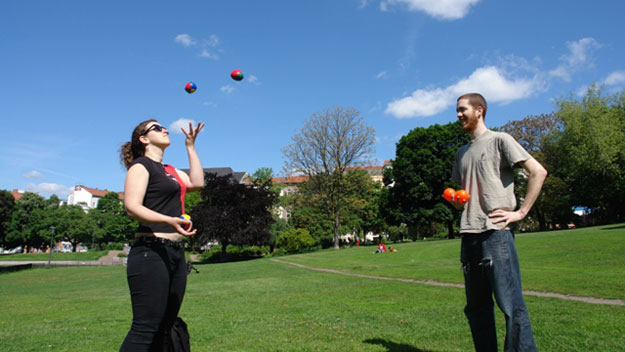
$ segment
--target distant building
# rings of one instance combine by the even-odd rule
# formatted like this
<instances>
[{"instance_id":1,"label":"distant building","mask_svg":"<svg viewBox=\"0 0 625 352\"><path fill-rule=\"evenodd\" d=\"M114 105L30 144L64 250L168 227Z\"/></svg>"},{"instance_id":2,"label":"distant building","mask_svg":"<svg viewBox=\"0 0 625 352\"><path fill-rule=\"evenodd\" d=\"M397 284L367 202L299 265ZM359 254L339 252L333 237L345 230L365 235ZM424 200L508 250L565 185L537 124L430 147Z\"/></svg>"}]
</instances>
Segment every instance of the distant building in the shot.
<instances>
[{"instance_id":1,"label":"distant building","mask_svg":"<svg viewBox=\"0 0 625 352\"><path fill-rule=\"evenodd\" d=\"M384 170L391 167L391 163L390 160L385 160L382 166L362 166L350 167L346 168L346 171L358 170L362 170L367 172L371 177L375 181L383 185L383 178Z\"/></svg>"},{"instance_id":2,"label":"distant building","mask_svg":"<svg viewBox=\"0 0 625 352\"><path fill-rule=\"evenodd\" d=\"M285 177L274 177L270 180L275 184L280 184L285 185L281 188L279 196L283 196L297 193L299 184L308 180L308 176L289 176ZM285 208L280 206L275 210L281 220L282 219L287 220L292 214Z\"/></svg>"},{"instance_id":3,"label":"distant building","mask_svg":"<svg viewBox=\"0 0 625 352\"><path fill-rule=\"evenodd\" d=\"M16 201L24 195L24 191L23 190L13 189L11 193L15 201Z\"/></svg>"},{"instance_id":4,"label":"distant building","mask_svg":"<svg viewBox=\"0 0 625 352\"><path fill-rule=\"evenodd\" d=\"M283 196L297 193L299 184L308 180L308 176L302 175L297 176L277 177L272 177L272 183L277 184L283 184L284 186L280 192L280 196ZM384 169L392 167L390 160L386 160L381 166L359 166L346 168L346 172L354 170L362 170L367 172L374 181L383 184L383 177ZM291 216L290 212L282 207L278 207L277 212L281 219L287 219Z\"/></svg>"},{"instance_id":5,"label":"distant building","mask_svg":"<svg viewBox=\"0 0 625 352\"><path fill-rule=\"evenodd\" d=\"M232 180L237 183L248 183L249 173L245 171L240 172L234 171L229 167L218 167L216 168L203 168L204 174L210 174L208 173L216 174L218 177L221 176L231 175ZM190 169L179 169L185 173L189 174Z\"/></svg>"},{"instance_id":6,"label":"distant building","mask_svg":"<svg viewBox=\"0 0 625 352\"><path fill-rule=\"evenodd\" d=\"M106 189L91 188L81 185L76 185L73 192L69 194L67 202L68 205L79 205L83 207L83 210L87 211L90 209L97 208L99 200L107 194L113 192ZM120 200L123 200L123 192L116 192Z\"/></svg>"}]
</instances>

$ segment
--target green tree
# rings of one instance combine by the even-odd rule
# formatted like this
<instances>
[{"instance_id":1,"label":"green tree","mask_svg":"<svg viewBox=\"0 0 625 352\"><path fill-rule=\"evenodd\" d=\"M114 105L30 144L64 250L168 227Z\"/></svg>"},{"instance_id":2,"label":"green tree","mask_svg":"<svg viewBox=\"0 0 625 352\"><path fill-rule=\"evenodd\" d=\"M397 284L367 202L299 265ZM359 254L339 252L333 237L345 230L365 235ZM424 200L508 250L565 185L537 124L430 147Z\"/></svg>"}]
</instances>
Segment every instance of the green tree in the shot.
<instances>
[{"instance_id":1,"label":"green tree","mask_svg":"<svg viewBox=\"0 0 625 352\"><path fill-rule=\"evenodd\" d=\"M289 223L289 222L285 220L280 218L274 214L273 216L274 222L269 226L270 239L269 244L270 248L270 252L274 252L273 251L276 245L277 240L282 233L292 229L293 228Z\"/></svg>"},{"instance_id":2,"label":"green tree","mask_svg":"<svg viewBox=\"0 0 625 352\"><path fill-rule=\"evenodd\" d=\"M54 225L56 229L55 234L56 239L66 241L72 244L74 253L76 251L79 243L88 243L92 241L94 232L95 222L87 213L85 213L82 207L78 205L63 205L52 212L54 215Z\"/></svg>"},{"instance_id":3,"label":"green tree","mask_svg":"<svg viewBox=\"0 0 625 352\"><path fill-rule=\"evenodd\" d=\"M274 176L273 169L268 167L261 167L256 170L252 175L252 180L257 180L261 182L271 181ZM275 183L271 182L271 190L279 197L284 184L279 183ZM280 203L277 197L276 200Z\"/></svg>"},{"instance_id":4,"label":"green tree","mask_svg":"<svg viewBox=\"0 0 625 352\"><path fill-rule=\"evenodd\" d=\"M46 200L47 205L53 208L56 208L60 207L62 203L60 199L57 195L53 194Z\"/></svg>"},{"instance_id":5,"label":"green tree","mask_svg":"<svg viewBox=\"0 0 625 352\"><path fill-rule=\"evenodd\" d=\"M297 253L314 246L315 241L307 230L303 229L294 228L282 233L278 238L276 246L282 250L287 253Z\"/></svg>"},{"instance_id":6,"label":"green tree","mask_svg":"<svg viewBox=\"0 0 625 352\"><path fill-rule=\"evenodd\" d=\"M436 124L426 128L417 127L401 138L396 147L396 157L392 164L392 169L388 169L385 175L385 183L391 188L384 194L388 197L384 202L384 206L392 208L384 211L387 218L394 225L404 224L408 225L410 233L419 236L422 230L426 232L422 235L433 235L435 231L435 223L442 223L447 225L449 238L454 238L454 223L459 219L459 213L446 204L441 195L444 189L448 187L459 188L450 181L456 151L469 141L469 135L463 131L458 123L450 123L445 125Z\"/></svg>"},{"instance_id":7,"label":"green tree","mask_svg":"<svg viewBox=\"0 0 625 352\"><path fill-rule=\"evenodd\" d=\"M266 180L269 179L269 180L274 176L273 173L273 169L271 168L266 167L262 167L258 169L251 176L255 179L262 179Z\"/></svg>"},{"instance_id":8,"label":"green tree","mask_svg":"<svg viewBox=\"0 0 625 352\"><path fill-rule=\"evenodd\" d=\"M567 185L572 204L594 208L600 222L608 223L625 220L625 208L621 207L625 194L625 91L606 96L600 88L592 85L581 99L571 97L557 101L559 109L556 113L563 123L563 129L554 133L546 149L546 158L549 164L553 166L552 173L563 180Z\"/></svg>"},{"instance_id":9,"label":"green tree","mask_svg":"<svg viewBox=\"0 0 625 352\"><path fill-rule=\"evenodd\" d=\"M378 182L374 181L366 171L362 170L350 170L344 177L345 205L341 212L345 225L353 231L358 233L362 236L370 232L379 233L384 231L386 227L386 223L380 214L379 206L380 204L379 199L382 187Z\"/></svg>"},{"instance_id":10,"label":"green tree","mask_svg":"<svg viewBox=\"0 0 625 352\"><path fill-rule=\"evenodd\" d=\"M333 227L333 242L335 250L339 248L339 236L341 225L341 210L344 205L343 176L347 167L354 165L369 158L374 150L373 144L375 139L374 130L365 124L364 119L356 109L337 106L313 114L306 122L302 130L291 138L293 143L282 149L286 160L285 169L292 172L304 174L309 177L309 183L313 188L318 198L322 203L327 217Z\"/></svg>"},{"instance_id":11,"label":"green tree","mask_svg":"<svg viewBox=\"0 0 625 352\"><path fill-rule=\"evenodd\" d=\"M109 192L98 201L97 208L89 210L88 215L90 219L87 223L94 229L88 233L91 233L93 241L99 244L116 243L122 243L131 241L138 227L138 222L127 215L123 203L119 198L118 194L114 192Z\"/></svg>"},{"instance_id":12,"label":"green tree","mask_svg":"<svg viewBox=\"0 0 625 352\"><path fill-rule=\"evenodd\" d=\"M49 206L45 199L41 196L32 192L25 192L16 202L9 226L9 231L5 240L9 246L26 245L29 247L42 248L46 242L49 223L49 217L46 216L46 211Z\"/></svg>"},{"instance_id":13,"label":"green tree","mask_svg":"<svg viewBox=\"0 0 625 352\"><path fill-rule=\"evenodd\" d=\"M10 191L4 190L0 190L0 246L4 246L12 215L15 205L15 201Z\"/></svg>"},{"instance_id":14,"label":"green tree","mask_svg":"<svg viewBox=\"0 0 625 352\"><path fill-rule=\"evenodd\" d=\"M362 170L349 170L344 176L342 181L343 203L339 217L341 226L339 231L341 235L348 233L355 233L361 236L369 232L382 233L387 225L380 214L379 205L379 198L381 194L381 185L373 180L367 172ZM334 245L334 231L333 224L327 216L324 200L318 194L314 183L307 181L299 185L298 193L293 195L293 200L291 222L295 228L306 228L318 244L326 248Z\"/></svg>"},{"instance_id":15,"label":"green tree","mask_svg":"<svg viewBox=\"0 0 625 352\"><path fill-rule=\"evenodd\" d=\"M324 248L334 246L334 229L332 221L329 219L325 205L322 201L311 192L307 191L308 182L302 182L299 187L299 193L293 197L293 204L290 222L294 228L303 228L307 229L316 242Z\"/></svg>"},{"instance_id":16,"label":"green tree","mask_svg":"<svg viewBox=\"0 0 625 352\"><path fill-rule=\"evenodd\" d=\"M192 211L197 204L201 202L201 199L200 192L187 192L185 195L185 212L188 213L192 212Z\"/></svg>"}]
</instances>

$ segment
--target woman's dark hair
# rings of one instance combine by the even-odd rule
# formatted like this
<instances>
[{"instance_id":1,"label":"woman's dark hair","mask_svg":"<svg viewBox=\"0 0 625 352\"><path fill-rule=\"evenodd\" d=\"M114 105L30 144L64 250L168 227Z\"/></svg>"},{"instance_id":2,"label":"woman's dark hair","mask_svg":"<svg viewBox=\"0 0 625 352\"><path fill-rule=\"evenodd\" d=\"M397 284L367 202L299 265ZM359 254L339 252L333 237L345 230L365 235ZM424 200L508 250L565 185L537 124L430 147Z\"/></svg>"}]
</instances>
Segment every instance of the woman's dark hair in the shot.
<instances>
[{"instance_id":1,"label":"woman's dark hair","mask_svg":"<svg viewBox=\"0 0 625 352\"><path fill-rule=\"evenodd\" d=\"M132 133L130 141L123 144L120 150L121 161L125 166L127 168L133 160L145 154L145 145L138 138L144 134L147 125L151 122L157 122L156 120L152 119L141 122L138 126L136 126Z\"/></svg>"}]
</instances>

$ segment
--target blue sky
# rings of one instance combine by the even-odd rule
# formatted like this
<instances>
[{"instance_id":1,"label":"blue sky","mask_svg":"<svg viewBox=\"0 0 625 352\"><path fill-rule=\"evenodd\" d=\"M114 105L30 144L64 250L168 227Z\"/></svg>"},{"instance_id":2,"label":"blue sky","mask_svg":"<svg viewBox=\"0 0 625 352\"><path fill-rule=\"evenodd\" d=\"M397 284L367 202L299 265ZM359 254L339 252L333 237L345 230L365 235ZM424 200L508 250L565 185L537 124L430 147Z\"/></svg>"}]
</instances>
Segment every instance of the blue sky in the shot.
<instances>
[{"instance_id":1,"label":"blue sky","mask_svg":"<svg viewBox=\"0 0 625 352\"><path fill-rule=\"evenodd\" d=\"M276 175L283 175L283 149L312 113L333 105L354 106L376 131L376 157L380 162L394 158L396 142L413 128L455 121L455 97L469 91L480 91L490 103L486 123L492 128L529 115L553 112L555 99L579 94L591 83L603 84L608 92L625 88L625 32L622 25L625 2L609 0L583 1L408 0L154 1L52 1L10 0L0 3L0 116L4 130L0 144L0 189L34 190L47 197L53 193L64 199L74 184L122 191L125 174L117 152L138 122L154 117L167 127L189 120L207 123L196 144L204 167L227 167L252 173L260 167L272 167ZM183 135L171 132L172 143L163 160L180 168L188 167ZM234 82L228 75L237 68L246 75L242 82ZM197 83L198 90L189 96L183 89L188 80Z\"/></svg>"}]
</instances>

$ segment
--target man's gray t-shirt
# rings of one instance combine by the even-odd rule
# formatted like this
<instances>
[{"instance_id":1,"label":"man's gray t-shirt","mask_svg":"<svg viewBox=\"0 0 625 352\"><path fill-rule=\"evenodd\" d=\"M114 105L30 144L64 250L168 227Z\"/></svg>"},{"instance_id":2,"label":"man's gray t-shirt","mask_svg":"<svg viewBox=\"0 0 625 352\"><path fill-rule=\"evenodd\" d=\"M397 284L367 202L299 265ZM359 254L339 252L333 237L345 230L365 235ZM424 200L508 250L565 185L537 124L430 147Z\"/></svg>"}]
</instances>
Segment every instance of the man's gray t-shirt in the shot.
<instances>
[{"instance_id":1,"label":"man's gray t-shirt","mask_svg":"<svg viewBox=\"0 0 625 352\"><path fill-rule=\"evenodd\" d=\"M502 223L492 224L493 219L489 218L488 214L497 209L513 211L516 207L516 200L514 194L514 173L513 169L517 163L530 159L531 155L507 133L488 131L466 144L457 151L452 176L452 180L459 183L469 193L470 197L461 216L460 233L479 233L494 229L497 230L502 229Z\"/></svg>"}]
</instances>

